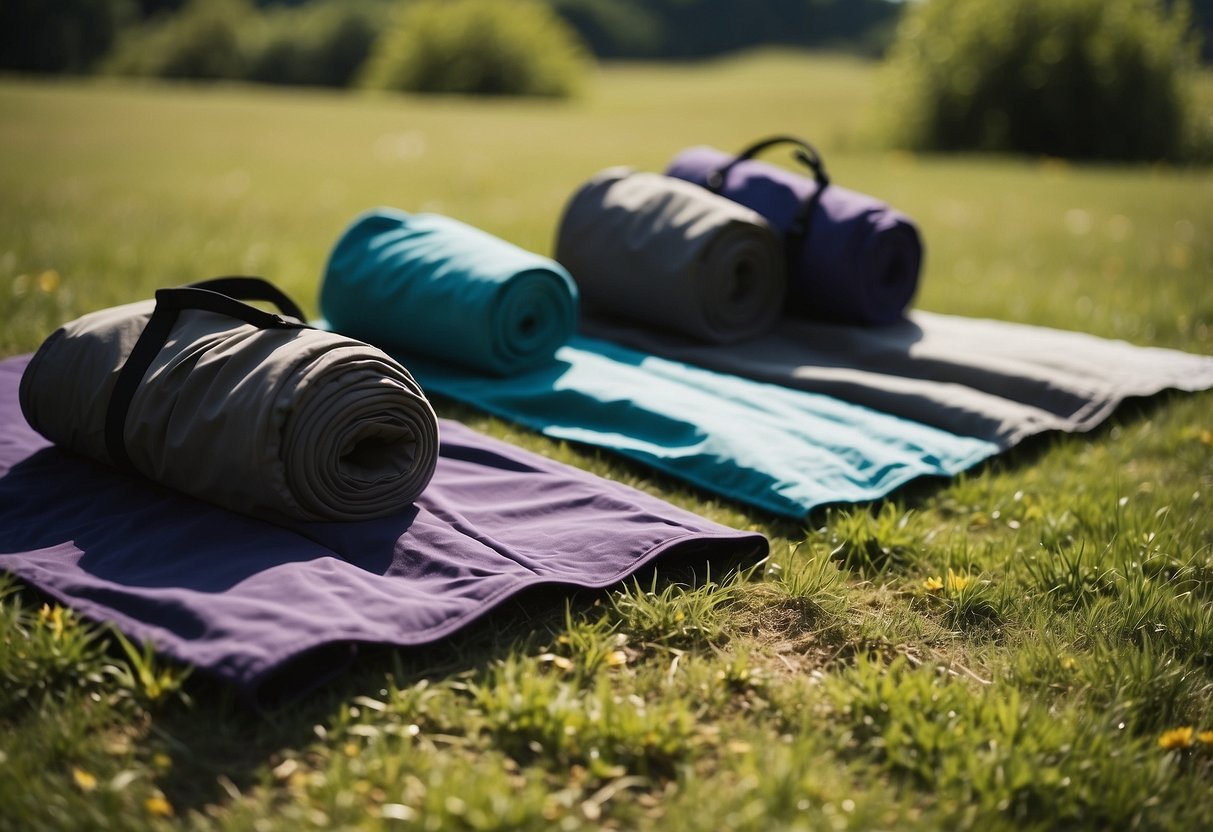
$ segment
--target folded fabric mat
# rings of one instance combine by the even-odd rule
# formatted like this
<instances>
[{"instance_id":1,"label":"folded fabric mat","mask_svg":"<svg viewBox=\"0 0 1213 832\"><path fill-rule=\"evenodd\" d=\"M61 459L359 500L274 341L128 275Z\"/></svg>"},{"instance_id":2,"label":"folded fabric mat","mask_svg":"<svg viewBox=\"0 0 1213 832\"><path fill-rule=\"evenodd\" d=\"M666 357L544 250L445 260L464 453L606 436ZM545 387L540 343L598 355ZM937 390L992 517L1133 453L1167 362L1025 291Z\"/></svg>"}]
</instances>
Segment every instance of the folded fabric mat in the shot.
<instances>
[{"instance_id":1,"label":"folded fabric mat","mask_svg":"<svg viewBox=\"0 0 1213 832\"><path fill-rule=\"evenodd\" d=\"M876 499L918 475L952 475L997 452L995 444L954 434L827 397L730 376L647 355L599 340L575 336L543 367L501 378L383 344L408 365L426 391L446 395L554 437L605 448L718 494L796 519L820 504ZM456 317L452 311L420 309L406 302L393 302L373 287L398 285L393 268L405 268L414 276L423 268L409 261L406 242L400 242L391 262L379 256L383 243L372 235L358 237L358 245L346 234L328 265L320 295L321 311L338 330L327 299L338 296L377 320L369 325L381 331L406 330L426 314ZM420 252L435 271L434 281L477 280L476 275L453 275L441 266L441 236L433 234ZM488 235L476 238L477 258L493 264L495 248L513 246ZM469 259L466 236L454 233L447 242L454 258ZM449 344L460 345L466 325L449 332ZM530 254L536 265L551 264L546 258ZM447 296L457 300L460 293L456 286Z\"/></svg>"},{"instance_id":2,"label":"folded fabric mat","mask_svg":"<svg viewBox=\"0 0 1213 832\"><path fill-rule=\"evenodd\" d=\"M794 389L823 393L1008 448L1033 435L1050 430L1073 432L1088 431L1104 421L1124 398L1154 395L1166 389L1194 391L1213 387L1213 357L1135 345L1079 333L1001 321L976 319L914 311L906 321L883 327L844 326L790 319L782 321L770 333L726 350L654 330L608 321L584 321L585 333L665 357Z\"/></svg>"},{"instance_id":3,"label":"folded fabric mat","mask_svg":"<svg viewBox=\"0 0 1213 832\"><path fill-rule=\"evenodd\" d=\"M112 622L134 640L150 639L159 650L232 684L255 701L266 703L324 681L348 662L356 644L422 645L449 635L523 589L548 584L603 588L667 553L710 558L765 554L765 538L724 528L644 494L475 433L456 423L443 421L441 452L432 482L413 505L380 519L341 523L289 521L280 526L233 513L53 447L26 424L18 405L18 383L29 357L0 361L0 566L90 618Z\"/></svg>"},{"instance_id":4,"label":"folded fabric mat","mask_svg":"<svg viewBox=\"0 0 1213 832\"><path fill-rule=\"evenodd\" d=\"M549 367L507 378L491 378L409 356L413 372L427 391L460 400L554 438L605 448L711 492L787 517L799 518L822 504L875 500L918 476L952 476L999 452L996 444L951 433L826 396L779 387L671 361L603 341L577 336L559 350Z\"/></svg>"},{"instance_id":5,"label":"folded fabric mat","mask_svg":"<svg viewBox=\"0 0 1213 832\"><path fill-rule=\"evenodd\" d=\"M484 372L506 375L543 365L574 331L577 323L577 287L563 267L453 219L434 214L411 214L391 208L377 208L361 214L342 235L329 256L320 304L333 329L392 351L429 356ZM407 319L382 310L408 310Z\"/></svg>"},{"instance_id":6,"label":"folded fabric mat","mask_svg":"<svg viewBox=\"0 0 1213 832\"><path fill-rule=\"evenodd\" d=\"M260 516L318 520L357 520L397 513L419 495L432 477L438 454L438 425L433 409L407 370L376 347L304 325L302 311L272 285L254 278L227 278L156 292L156 299L98 311L68 323L52 334L32 358L19 390L25 419L46 437L72 451L132 471L230 509ZM278 303L288 318L240 302L237 297Z\"/></svg>"},{"instance_id":7,"label":"folded fabric mat","mask_svg":"<svg viewBox=\"0 0 1213 832\"><path fill-rule=\"evenodd\" d=\"M831 184L817 150L797 137L779 136L759 141L735 156L707 147L695 147L677 154L665 173L705 187L759 213L784 235L787 252L789 310L793 313L844 323L881 324L899 320L916 290L922 258L921 237L912 221L880 200ZM752 158L761 151L789 142L796 147L795 158L812 170L812 178Z\"/></svg>"},{"instance_id":8,"label":"folded fabric mat","mask_svg":"<svg viewBox=\"0 0 1213 832\"><path fill-rule=\"evenodd\" d=\"M713 343L735 343L767 331L783 311L785 284L782 243L765 220L755 212L682 180L620 167L600 172L574 194L565 209L557 234L556 259L570 271L577 283L586 312L637 320Z\"/></svg>"}]
</instances>

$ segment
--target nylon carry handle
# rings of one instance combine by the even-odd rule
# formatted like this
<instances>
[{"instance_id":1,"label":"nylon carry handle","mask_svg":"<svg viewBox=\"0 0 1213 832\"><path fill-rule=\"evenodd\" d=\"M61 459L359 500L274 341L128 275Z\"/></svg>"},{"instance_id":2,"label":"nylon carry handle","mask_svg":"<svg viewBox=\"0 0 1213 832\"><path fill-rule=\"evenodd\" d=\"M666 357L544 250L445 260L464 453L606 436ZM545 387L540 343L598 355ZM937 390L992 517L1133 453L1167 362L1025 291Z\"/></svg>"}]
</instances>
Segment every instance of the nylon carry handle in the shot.
<instances>
[{"instance_id":1,"label":"nylon carry handle","mask_svg":"<svg viewBox=\"0 0 1213 832\"><path fill-rule=\"evenodd\" d=\"M813 145L801 138L789 135L779 135L757 141L739 153L725 165L710 173L707 178L706 187L714 193L719 193L723 189L728 172L736 165L753 158L763 151L781 144L791 144L797 147L792 157L810 169L821 190L831 183L822 158Z\"/></svg>"},{"instance_id":2,"label":"nylon carry handle","mask_svg":"<svg viewBox=\"0 0 1213 832\"><path fill-rule=\"evenodd\" d=\"M170 292L177 292L190 289L201 289L220 294L239 301L260 301L274 304L284 314L302 321L306 319L305 314L295 302L275 286L262 278L247 276L225 276L197 282L177 289L159 290Z\"/></svg>"},{"instance_id":3,"label":"nylon carry handle","mask_svg":"<svg viewBox=\"0 0 1213 832\"><path fill-rule=\"evenodd\" d=\"M124 437L126 419L134 396L147 371L167 341L181 312L187 310L206 311L232 318L261 329L308 329L308 325L302 322L305 316L299 306L276 287L261 278L231 275L180 287L160 289L155 292L156 307L117 377L107 408L105 423L105 439L107 452L115 466L133 472ZM247 304L241 300L271 302L294 321Z\"/></svg>"},{"instance_id":4,"label":"nylon carry handle","mask_svg":"<svg viewBox=\"0 0 1213 832\"><path fill-rule=\"evenodd\" d=\"M778 135L754 142L723 166L709 173L705 186L714 193L719 194L723 190L728 173L738 164L751 159L767 149L783 144L790 144L796 147L792 157L810 169L818 186L801 205L785 233L786 259L790 274L797 274L809 234L811 217L830 181L822 157L813 145L801 138L789 135Z\"/></svg>"}]
</instances>

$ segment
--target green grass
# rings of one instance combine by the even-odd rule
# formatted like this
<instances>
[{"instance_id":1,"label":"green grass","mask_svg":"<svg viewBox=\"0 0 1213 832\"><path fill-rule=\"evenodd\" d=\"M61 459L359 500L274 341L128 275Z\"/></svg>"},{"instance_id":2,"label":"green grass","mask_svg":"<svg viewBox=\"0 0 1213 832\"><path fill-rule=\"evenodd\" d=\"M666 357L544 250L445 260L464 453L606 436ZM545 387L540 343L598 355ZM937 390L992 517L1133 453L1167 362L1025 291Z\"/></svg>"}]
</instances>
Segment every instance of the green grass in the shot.
<instances>
[{"instance_id":1,"label":"green grass","mask_svg":"<svg viewBox=\"0 0 1213 832\"><path fill-rule=\"evenodd\" d=\"M446 402L442 410L494 435L648 490L726 524L764 531L773 542L767 562L667 567L606 592L515 604L431 650L369 652L349 674L302 701L264 715L248 713L225 691L5 581L0 611L0 829L215 828L629 829L1076 828L1196 829L1213 825L1213 745L1161 748L1159 738L1174 727L1213 728L1213 396L1204 393L1128 407L1092 436L1047 438L950 482L916 486L879 505L823 511L801 527L730 504L599 454L555 443ZM622 162L657 170L682 146L705 142L732 149L769 132L801 133L819 144L838 183L885 197L919 220L929 248L919 307L1025 321L1213 355L1213 173L1208 169L1086 167L1039 159L917 157L881 150L872 135L876 70L848 59L769 53L707 65L604 67L583 99L566 104L350 96L255 89L0 81L0 356L32 350L56 324L92 309L149 296L154 288L231 272L269 276L313 310L326 250L355 213L377 203L444 212L546 253L565 198L597 169ZM1203 100L1213 102L1213 78L1201 78Z\"/></svg>"}]
</instances>

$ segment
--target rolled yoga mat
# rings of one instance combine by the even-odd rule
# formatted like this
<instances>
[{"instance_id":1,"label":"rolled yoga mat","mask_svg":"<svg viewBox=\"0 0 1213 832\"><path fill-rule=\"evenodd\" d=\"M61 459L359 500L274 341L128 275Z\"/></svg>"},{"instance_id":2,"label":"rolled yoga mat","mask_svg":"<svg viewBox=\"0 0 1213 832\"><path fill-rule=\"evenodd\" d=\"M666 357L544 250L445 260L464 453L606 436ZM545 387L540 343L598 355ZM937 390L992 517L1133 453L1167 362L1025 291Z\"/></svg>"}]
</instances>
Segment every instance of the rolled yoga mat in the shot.
<instances>
[{"instance_id":1,"label":"rolled yoga mat","mask_svg":"<svg viewBox=\"0 0 1213 832\"><path fill-rule=\"evenodd\" d=\"M729 345L768 331L782 312L786 280L780 239L759 214L680 179L618 167L602 171L577 191L565 209L557 234L556 257L576 279L586 313L639 322L679 332L708 343Z\"/></svg>"},{"instance_id":2,"label":"rolled yoga mat","mask_svg":"<svg viewBox=\"0 0 1213 832\"><path fill-rule=\"evenodd\" d=\"M761 214L785 236L788 277L788 311L793 314L842 323L885 324L901 319L917 288L923 252L918 230L911 220L878 199L830 184L818 154L810 145L790 136L760 141L736 157L709 147L694 147L676 155L665 173L705 187ZM797 158L812 168L814 179L749 157L769 147L788 142L798 145Z\"/></svg>"},{"instance_id":3,"label":"rolled yoga mat","mask_svg":"<svg viewBox=\"0 0 1213 832\"><path fill-rule=\"evenodd\" d=\"M349 664L360 644L422 645L445 638L524 590L535 587L605 587L664 557L676 557L698 562L766 555L767 543L761 535L724 528L651 496L476 433L457 423L442 421L440 455L432 483L409 510L379 519L348 523L263 522L226 511L51 447L27 425L17 405L17 386L27 357L0 360L0 571L10 572L91 619L111 622L137 643L149 641L159 650L231 685L256 704L271 704L320 684Z\"/></svg>"},{"instance_id":4,"label":"rolled yoga mat","mask_svg":"<svg viewBox=\"0 0 1213 832\"><path fill-rule=\"evenodd\" d=\"M360 215L338 240L327 262L320 294L320 311L333 329L396 353L428 356L486 373L509 375L544 365L572 334L577 324L577 288L569 274L557 263L453 219L433 214L411 214L391 208L379 208Z\"/></svg>"},{"instance_id":5,"label":"rolled yoga mat","mask_svg":"<svg viewBox=\"0 0 1213 832\"><path fill-rule=\"evenodd\" d=\"M231 278L157 292L156 299L98 311L68 323L51 335L31 359L20 383L20 410L36 431L66 449L146 477L223 507L255 516L304 520L359 520L406 511L431 480L438 457L438 426L434 411L410 373L382 351L346 337L305 326L298 308L269 284L249 278ZM278 303L286 316L272 314L233 299L237 296Z\"/></svg>"}]
</instances>

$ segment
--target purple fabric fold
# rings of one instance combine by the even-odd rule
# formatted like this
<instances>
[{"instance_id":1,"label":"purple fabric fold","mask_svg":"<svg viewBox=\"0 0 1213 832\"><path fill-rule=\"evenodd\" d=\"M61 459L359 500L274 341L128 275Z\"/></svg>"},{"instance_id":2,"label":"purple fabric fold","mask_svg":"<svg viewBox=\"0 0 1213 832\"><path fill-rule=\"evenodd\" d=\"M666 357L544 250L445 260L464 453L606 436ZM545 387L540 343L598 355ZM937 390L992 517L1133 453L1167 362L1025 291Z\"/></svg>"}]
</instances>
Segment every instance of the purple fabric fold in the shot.
<instances>
[{"instance_id":1,"label":"purple fabric fold","mask_svg":"<svg viewBox=\"0 0 1213 832\"><path fill-rule=\"evenodd\" d=\"M800 244L786 254L788 312L838 323L887 324L900 319L916 291L924 251L917 228L909 218L878 199L831 184L824 188L809 218L807 232ZM750 159L731 166L718 193L759 213L786 236L790 233L802 206L819 191L815 180L774 165ZM704 146L684 150L670 164L665 174L706 187L710 176L735 159L732 155Z\"/></svg>"},{"instance_id":2,"label":"purple fabric fold","mask_svg":"<svg viewBox=\"0 0 1213 832\"><path fill-rule=\"evenodd\" d=\"M714 558L764 554L767 544L761 535L725 528L640 492L484 436L454 422L443 421L440 458L432 483L416 502L385 518L347 523L297 522L278 526L239 515L57 449L32 430L21 415L16 389L28 356L0 362L0 566L91 619L111 622L133 640L150 640L161 652L231 684L256 703L285 685L300 691L339 670L357 644L424 645L447 637L522 590L543 585L596 588L612 585L665 553Z\"/></svg>"}]
</instances>

